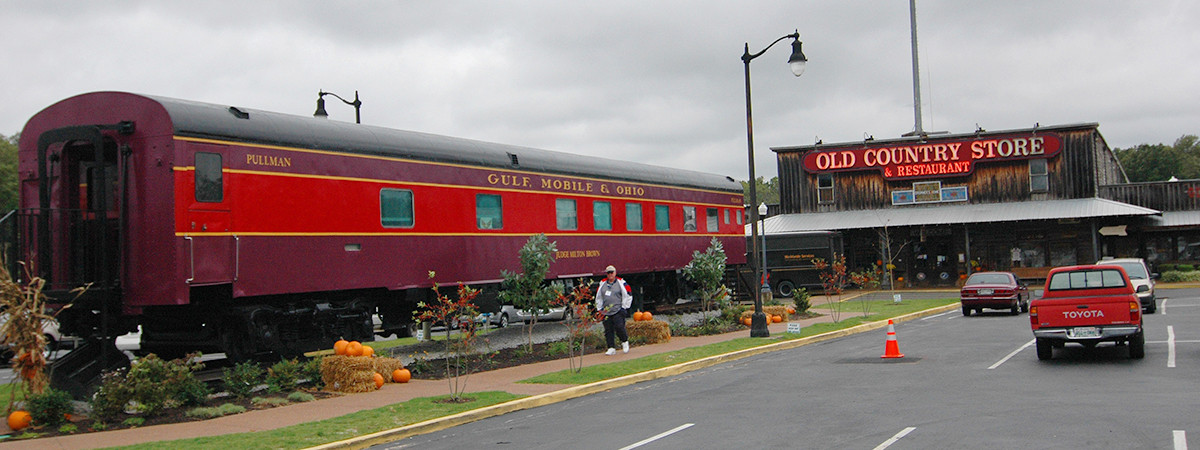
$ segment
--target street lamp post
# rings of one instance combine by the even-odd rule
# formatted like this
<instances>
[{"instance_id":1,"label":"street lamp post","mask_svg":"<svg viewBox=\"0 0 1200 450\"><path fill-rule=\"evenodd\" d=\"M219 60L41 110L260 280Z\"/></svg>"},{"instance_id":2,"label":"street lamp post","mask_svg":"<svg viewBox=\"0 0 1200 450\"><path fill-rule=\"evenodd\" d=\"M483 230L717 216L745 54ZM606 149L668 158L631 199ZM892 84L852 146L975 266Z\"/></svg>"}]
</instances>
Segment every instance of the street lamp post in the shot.
<instances>
[{"instance_id":1,"label":"street lamp post","mask_svg":"<svg viewBox=\"0 0 1200 450\"><path fill-rule=\"evenodd\" d=\"M314 113L314 117L323 118L327 118L328 114L325 108L325 102L323 97L326 95L331 95L345 103L354 107L356 115L356 123L361 123L361 119L360 110L362 103L359 98L358 91L355 91L355 97L353 101L349 101L341 97L334 93L321 90L319 90L317 104L317 108Z\"/></svg>"},{"instance_id":2,"label":"street lamp post","mask_svg":"<svg viewBox=\"0 0 1200 450\"><path fill-rule=\"evenodd\" d=\"M753 136L750 72L750 62L764 53L777 43L788 38L793 38L793 51L788 61L794 75L798 77L804 72L807 59L802 53L798 30L793 33L779 38L762 50L754 54L750 54L747 42L745 46L745 51L741 58L744 63L746 102L747 130L749 169L749 205L757 203ZM755 311L752 316L751 331L751 337L769 337L769 332L765 315L762 308L763 304L762 293L755 297ZM758 231L759 214L756 208L750 207L752 216L750 221L752 232L751 240L752 252L749 262L753 267L758 265L756 260L759 252ZM762 279L763 267L754 267L757 280Z\"/></svg>"},{"instance_id":3,"label":"street lamp post","mask_svg":"<svg viewBox=\"0 0 1200 450\"><path fill-rule=\"evenodd\" d=\"M758 210L761 226L761 243L760 252L762 256L762 267L763 274L761 284L760 295L765 295L770 292L769 279L769 273L767 267L767 253L765 224L765 220L768 213L768 208L764 201L759 205Z\"/></svg>"}]
</instances>

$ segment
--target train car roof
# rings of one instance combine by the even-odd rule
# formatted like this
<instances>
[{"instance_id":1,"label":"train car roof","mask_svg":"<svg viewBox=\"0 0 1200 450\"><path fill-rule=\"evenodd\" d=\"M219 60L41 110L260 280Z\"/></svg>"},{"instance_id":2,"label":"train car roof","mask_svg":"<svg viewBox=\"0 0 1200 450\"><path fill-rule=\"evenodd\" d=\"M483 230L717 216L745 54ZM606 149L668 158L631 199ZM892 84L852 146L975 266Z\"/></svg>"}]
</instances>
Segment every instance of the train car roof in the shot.
<instances>
[{"instance_id":1,"label":"train car roof","mask_svg":"<svg viewBox=\"0 0 1200 450\"><path fill-rule=\"evenodd\" d=\"M176 135L329 151L362 154L518 170L726 191L742 191L741 184L726 176L631 162L416 132L292 115L235 106L221 105L157 96L142 95L164 106L170 116Z\"/></svg>"}]
</instances>

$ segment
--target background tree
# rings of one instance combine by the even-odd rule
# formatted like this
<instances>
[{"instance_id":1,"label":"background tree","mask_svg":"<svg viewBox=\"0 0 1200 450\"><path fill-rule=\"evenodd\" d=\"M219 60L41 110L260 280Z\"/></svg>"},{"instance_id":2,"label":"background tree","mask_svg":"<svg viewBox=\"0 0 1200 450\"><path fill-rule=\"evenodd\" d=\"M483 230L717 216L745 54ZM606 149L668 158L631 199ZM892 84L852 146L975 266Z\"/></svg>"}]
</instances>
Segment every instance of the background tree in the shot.
<instances>
[{"instance_id":1,"label":"background tree","mask_svg":"<svg viewBox=\"0 0 1200 450\"><path fill-rule=\"evenodd\" d=\"M1195 135L1184 135L1177 139L1173 145L1157 144L1142 144L1127 149L1114 148L1113 151L1131 182L1166 181L1173 176L1179 179L1200 179L1200 139Z\"/></svg>"},{"instance_id":2,"label":"background tree","mask_svg":"<svg viewBox=\"0 0 1200 450\"><path fill-rule=\"evenodd\" d=\"M704 314L706 321L711 304L715 301L719 303L727 297L727 289L722 282L725 273L727 257L723 250L723 244L715 237L711 239L710 245L705 252L694 251L692 260L682 268L685 277L699 285L699 293L704 306Z\"/></svg>"},{"instance_id":3,"label":"background tree","mask_svg":"<svg viewBox=\"0 0 1200 450\"><path fill-rule=\"evenodd\" d=\"M570 369L573 373L581 373L583 360L587 347L586 339L591 329L594 325L603 321L603 313L594 309L594 293L592 289L593 281L580 278L571 292L567 294L559 294L552 303L555 306L567 308L577 320L565 320L561 323L568 329L568 357Z\"/></svg>"},{"instance_id":4,"label":"background tree","mask_svg":"<svg viewBox=\"0 0 1200 450\"><path fill-rule=\"evenodd\" d=\"M550 265L555 260L556 242L549 242L546 234L538 234L530 237L519 253L523 273L514 273L506 270L502 271L503 280L499 296L501 301L529 312L533 319L525 325L528 337L527 350L532 352L533 348L532 330L540 314L548 313L552 301L560 295L555 286L548 286L544 284Z\"/></svg>"},{"instance_id":5,"label":"background tree","mask_svg":"<svg viewBox=\"0 0 1200 450\"><path fill-rule=\"evenodd\" d=\"M17 208L17 149L19 134L11 137L6 137L0 134L0 217L9 211Z\"/></svg>"},{"instance_id":6,"label":"background tree","mask_svg":"<svg viewBox=\"0 0 1200 450\"><path fill-rule=\"evenodd\" d=\"M761 203L772 204L776 204L780 203L780 198L779 181L778 177L774 177L765 182L763 177L758 177L755 182L757 201ZM740 181L743 188L744 203L749 205L749 183L745 181ZM757 204L749 206L757 208Z\"/></svg>"},{"instance_id":7,"label":"background tree","mask_svg":"<svg viewBox=\"0 0 1200 450\"><path fill-rule=\"evenodd\" d=\"M452 297L441 293L438 285L435 281L433 286L434 298L430 303L418 302L415 318L420 321L439 322L446 324L445 355L446 363L446 375L451 393L451 401L462 402L467 380L470 373L471 357L475 352L476 324L473 319L478 313L473 302L481 292L461 283L458 284L457 295ZM452 338L449 323L459 322L459 331L457 339ZM437 275L431 270L428 275L431 280Z\"/></svg>"}]
</instances>

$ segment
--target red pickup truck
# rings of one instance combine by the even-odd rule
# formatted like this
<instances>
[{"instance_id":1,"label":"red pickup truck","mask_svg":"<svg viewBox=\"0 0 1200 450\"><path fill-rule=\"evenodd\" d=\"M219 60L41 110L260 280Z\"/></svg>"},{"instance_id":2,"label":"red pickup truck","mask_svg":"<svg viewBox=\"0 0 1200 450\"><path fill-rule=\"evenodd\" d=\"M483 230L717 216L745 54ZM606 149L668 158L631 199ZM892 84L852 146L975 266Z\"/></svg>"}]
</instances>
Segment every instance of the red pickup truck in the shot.
<instances>
[{"instance_id":1,"label":"red pickup truck","mask_svg":"<svg viewBox=\"0 0 1200 450\"><path fill-rule=\"evenodd\" d=\"M1101 342L1113 342L1117 345L1128 345L1130 358L1144 358L1144 339L1141 304L1124 269L1114 265L1083 265L1054 268L1049 272L1043 296L1031 302L1029 316L1036 342L1037 356L1041 361L1053 358L1053 349L1062 347L1067 343L1078 343L1090 348Z\"/></svg>"}]
</instances>

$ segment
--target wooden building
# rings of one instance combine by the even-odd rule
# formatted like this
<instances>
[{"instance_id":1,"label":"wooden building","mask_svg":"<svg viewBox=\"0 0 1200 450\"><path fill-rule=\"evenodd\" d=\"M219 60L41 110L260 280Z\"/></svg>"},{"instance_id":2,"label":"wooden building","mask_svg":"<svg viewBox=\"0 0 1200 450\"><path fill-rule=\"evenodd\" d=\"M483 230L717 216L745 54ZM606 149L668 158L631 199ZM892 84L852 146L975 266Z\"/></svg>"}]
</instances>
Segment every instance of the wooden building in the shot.
<instances>
[{"instance_id":1,"label":"wooden building","mask_svg":"<svg viewBox=\"0 0 1200 450\"><path fill-rule=\"evenodd\" d=\"M848 264L852 271L888 260L895 266L894 275L906 286L954 285L968 273L983 270L1014 270L1027 279L1042 279L1051 266L1093 263L1105 256L1142 256L1154 262L1200 257L1200 183L1129 183L1117 159L1098 131L1098 124L1091 123L991 132L982 130L965 134L932 134L895 139L773 148L777 155L781 192L779 214L766 219L763 226L768 236L818 230L841 231Z\"/></svg>"}]
</instances>

